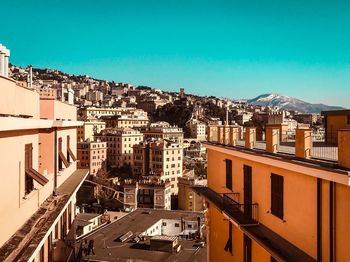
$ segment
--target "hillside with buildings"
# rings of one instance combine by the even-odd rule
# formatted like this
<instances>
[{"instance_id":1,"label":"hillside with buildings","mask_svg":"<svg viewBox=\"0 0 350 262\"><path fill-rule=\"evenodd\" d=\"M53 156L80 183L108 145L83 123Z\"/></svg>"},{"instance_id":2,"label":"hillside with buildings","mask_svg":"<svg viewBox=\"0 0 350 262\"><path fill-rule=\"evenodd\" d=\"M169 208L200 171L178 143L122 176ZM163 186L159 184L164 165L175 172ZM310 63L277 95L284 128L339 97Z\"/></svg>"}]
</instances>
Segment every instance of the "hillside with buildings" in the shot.
<instances>
[{"instance_id":1,"label":"hillside with buildings","mask_svg":"<svg viewBox=\"0 0 350 262\"><path fill-rule=\"evenodd\" d=\"M325 111L318 113L301 113L315 107L302 101L275 94L263 95L249 102L187 94L183 87L177 92L167 92L149 87L99 80L86 76L75 76L51 69L21 68L8 64L10 51L0 45L0 85L4 95L0 97L0 165L3 170L0 175L6 186L0 193L2 197L0 224L0 261L84 261L98 259L111 261L113 255L117 260L142 259L157 261L218 261L231 261L235 257L248 261L257 254L255 261L318 261L323 253L336 253L341 262L349 260L345 236L350 234L347 219L350 213L347 203L350 196L349 183L350 157L350 110ZM324 231L328 232L332 242L322 236Z\"/></svg>"}]
</instances>

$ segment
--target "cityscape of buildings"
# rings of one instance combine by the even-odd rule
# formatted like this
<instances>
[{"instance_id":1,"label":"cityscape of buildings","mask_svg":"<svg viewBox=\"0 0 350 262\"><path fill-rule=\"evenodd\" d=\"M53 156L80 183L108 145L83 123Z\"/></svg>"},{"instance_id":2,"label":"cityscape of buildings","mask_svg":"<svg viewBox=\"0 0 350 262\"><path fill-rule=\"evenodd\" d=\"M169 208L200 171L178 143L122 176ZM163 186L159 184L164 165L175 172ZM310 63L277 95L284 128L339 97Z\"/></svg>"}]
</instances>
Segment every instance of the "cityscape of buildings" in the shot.
<instances>
[{"instance_id":1,"label":"cityscape of buildings","mask_svg":"<svg viewBox=\"0 0 350 262\"><path fill-rule=\"evenodd\" d=\"M149 87L99 80L86 76L75 76L51 69L23 68L9 64L10 50L0 44L0 155L1 177L5 186L1 192L0 217L0 261L212 261L350 261L348 245L350 207L347 202L350 198L349 178L350 164L350 110L338 110L310 113L273 106L255 105L246 101L186 94L185 89L180 87L179 92L167 92Z\"/></svg>"}]
</instances>

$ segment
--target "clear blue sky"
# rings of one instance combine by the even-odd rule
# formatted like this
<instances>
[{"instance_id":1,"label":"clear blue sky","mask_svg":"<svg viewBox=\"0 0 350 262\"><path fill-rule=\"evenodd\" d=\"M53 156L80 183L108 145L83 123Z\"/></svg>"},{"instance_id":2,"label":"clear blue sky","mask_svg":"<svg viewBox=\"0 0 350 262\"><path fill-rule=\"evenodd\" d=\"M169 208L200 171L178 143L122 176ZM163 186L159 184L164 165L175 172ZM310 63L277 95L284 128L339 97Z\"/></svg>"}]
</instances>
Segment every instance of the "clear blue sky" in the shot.
<instances>
[{"instance_id":1,"label":"clear blue sky","mask_svg":"<svg viewBox=\"0 0 350 262\"><path fill-rule=\"evenodd\" d=\"M0 42L8 46L12 51L11 62L23 66L31 64L36 67L46 67L59 69L72 74L87 74L98 78L151 86L169 90L178 90L181 86L189 93L222 96L234 98L251 98L263 93L274 92L296 97L311 102L319 102L350 107L350 1L294 0L249 0L208 1L186 0L127 0L123 1L89 0L73 0L27 1L10 0L1 2L1 17Z\"/></svg>"}]
</instances>

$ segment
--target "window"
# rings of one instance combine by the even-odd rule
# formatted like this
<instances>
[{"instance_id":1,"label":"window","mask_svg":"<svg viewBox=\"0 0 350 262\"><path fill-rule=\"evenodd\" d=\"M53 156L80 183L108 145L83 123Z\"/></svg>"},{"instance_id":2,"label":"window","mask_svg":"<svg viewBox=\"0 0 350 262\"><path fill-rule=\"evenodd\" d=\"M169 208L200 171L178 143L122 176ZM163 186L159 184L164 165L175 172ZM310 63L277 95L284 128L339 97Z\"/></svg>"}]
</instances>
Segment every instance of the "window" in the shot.
<instances>
[{"instance_id":1,"label":"window","mask_svg":"<svg viewBox=\"0 0 350 262\"><path fill-rule=\"evenodd\" d=\"M26 170L25 179L25 193L28 194L34 189L33 180L33 178L29 175L27 174L27 170L29 170L32 166L32 144L26 144L25 147L25 172Z\"/></svg>"},{"instance_id":2,"label":"window","mask_svg":"<svg viewBox=\"0 0 350 262\"><path fill-rule=\"evenodd\" d=\"M231 191L232 189L232 160L227 159L225 160L226 164L226 188L230 189Z\"/></svg>"},{"instance_id":3,"label":"window","mask_svg":"<svg viewBox=\"0 0 350 262\"><path fill-rule=\"evenodd\" d=\"M63 168L62 163L67 167L69 166L69 163L62 151L62 138L59 138L58 141L58 146L59 162L59 170L61 170Z\"/></svg>"},{"instance_id":4,"label":"window","mask_svg":"<svg viewBox=\"0 0 350 262\"><path fill-rule=\"evenodd\" d=\"M283 197L284 181L284 177L276 174L271 174L271 213L276 216L282 219L283 219Z\"/></svg>"},{"instance_id":5,"label":"window","mask_svg":"<svg viewBox=\"0 0 350 262\"><path fill-rule=\"evenodd\" d=\"M232 256L232 224L229 220L229 231L228 229L229 234L228 239L224 248L225 251L230 253Z\"/></svg>"},{"instance_id":6,"label":"window","mask_svg":"<svg viewBox=\"0 0 350 262\"><path fill-rule=\"evenodd\" d=\"M73 153L73 152L70 147L70 136L67 136L67 161L70 162L71 162L70 159L73 159L71 160L76 161L76 158L74 154Z\"/></svg>"},{"instance_id":7,"label":"window","mask_svg":"<svg viewBox=\"0 0 350 262\"><path fill-rule=\"evenodd\" d=\"M179 227L180 226L179 223L175 223L175 227Z\"/></svg>"},{"instance_id":8,"label":"window","mask_svg":"<svg viewBox=\"0 0 350 262\"><path fill-rule=\"evenodd\" d=\"M32 153L33 149L32 144L26 144L25 147L25 194L29 194L34 188L34 180L40 184L42 186L46 184L49 180L34 169L32 166L33 159L32 158Z\"/></svg>"},{"instance_id":9,"label":"window","mask_svg":"<svg viewBox=\"0 0 350 262\"><path fill-rule=\"evenodd\" d=\"M162 226L166 226L167 225L165 221L164 223L163 221Z\"/></svg>"}]
</instances>

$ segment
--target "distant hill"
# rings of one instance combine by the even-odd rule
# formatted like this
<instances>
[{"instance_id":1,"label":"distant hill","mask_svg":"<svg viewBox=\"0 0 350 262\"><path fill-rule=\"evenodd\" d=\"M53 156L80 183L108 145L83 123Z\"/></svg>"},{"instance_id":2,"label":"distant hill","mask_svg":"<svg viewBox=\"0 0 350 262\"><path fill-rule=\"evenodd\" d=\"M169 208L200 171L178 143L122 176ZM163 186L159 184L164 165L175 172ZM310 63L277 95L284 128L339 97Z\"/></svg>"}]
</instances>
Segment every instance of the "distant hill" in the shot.
<instances>
[{"instance_id":1,"label":"distant hill","mask_svg":"<svg viewBox=\"0 0 350 262\"><path fill-rule=\"evenodd\" d=\"M293 110L298 111L304 113L320 113L321 111L334 110L339 110L345 108L337 106L332 106L321 104L314 104L310 103L294 98L278 94L272 93L270 94L264 94L252 99L246 101L249 103L249 104L263 106L277 107L286 110Z\"/></svg>"}]
</instances>

